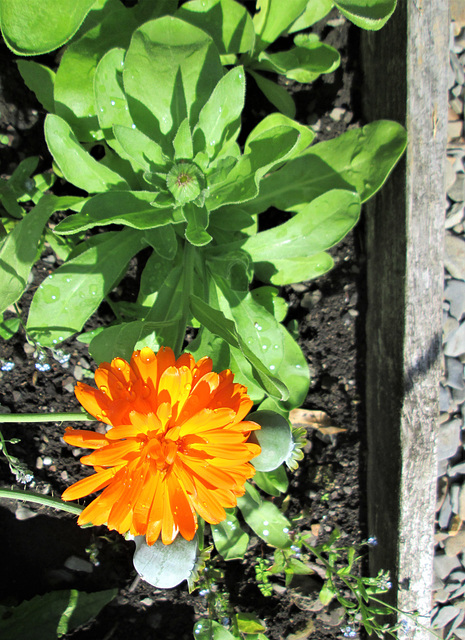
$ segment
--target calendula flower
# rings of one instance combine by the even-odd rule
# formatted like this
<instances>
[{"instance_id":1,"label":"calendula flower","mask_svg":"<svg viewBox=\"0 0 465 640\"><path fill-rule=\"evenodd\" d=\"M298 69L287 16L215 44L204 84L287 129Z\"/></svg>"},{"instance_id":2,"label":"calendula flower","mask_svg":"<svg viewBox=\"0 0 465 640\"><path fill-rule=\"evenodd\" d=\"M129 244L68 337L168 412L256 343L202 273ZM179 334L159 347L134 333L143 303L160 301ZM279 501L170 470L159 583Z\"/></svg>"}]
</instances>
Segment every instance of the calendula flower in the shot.
<instances>
[{"instance_id":1,"label":"calendula flower","mask_svg":"<svg viewBox=\"0 0 465 640\"><path fill-rule=\"evenodd\" d=\"M97 389L79 382L74 390L78 400L90 414L112 427L104 434L85 430L67 429L64 438L68 444L96 450L80 459L83 464L94 467L95 473L70 486L61 497L65 500L75 500L104 489L82 512L78 520L79 524L105 525L123 534L145 535L148 545L153 544L160 536L164 544L171 544L179 533L187 540L192 540L197 530L197 514L213 525L226 518L225 508L235 507L238 496L245 494L245 481L254 475L254 469L249 461L260 453L259 445L247 441L251 431L261 428L255 423L243 420L253 406L244 386L233 382L234 376L231 371L213 372L211 358L205 357L196 362L191 354L185 353L176 359L172 349L164 347L155 354L149 347L134 352L130 363L121 358L100 365L95 374Z\"/></svg>"}]
</instances>

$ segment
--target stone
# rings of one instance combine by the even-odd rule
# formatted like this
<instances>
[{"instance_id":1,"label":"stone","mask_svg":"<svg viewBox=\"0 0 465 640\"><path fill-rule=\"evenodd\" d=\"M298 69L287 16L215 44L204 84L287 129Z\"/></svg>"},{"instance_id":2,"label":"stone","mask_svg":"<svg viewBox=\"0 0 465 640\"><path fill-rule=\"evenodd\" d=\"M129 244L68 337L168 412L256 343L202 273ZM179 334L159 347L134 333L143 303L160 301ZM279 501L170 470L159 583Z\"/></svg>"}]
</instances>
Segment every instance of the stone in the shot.
<instances>
[{"instance_id":1,"label":"stone","mask_svg":"<svg viewBox=\"0 0 465 640\"><path fill-rule=\"evenodd\" d=\"M438 520L439 527L444 530L448 529L449 522L452 515L452 510L451 505L450 496L451 495L447 494L444 500L439 513Z\"/></svg>"},{"instance_id":2,"label":"stone","mask_svg":"<svg viewBox=\"0 0 465 640\"><path fill-rule=\"evenodd\" d=\"M462 421L459 419L454 419L440 426L438 437L438 461L444 460L453 457L461 445L461 431Z\"/></svg>"},{"instance_id":3,"label":"stone","mask_svg":"<svg viewBox=\"0 0 465 640\"><path fill-rule=\"evenodd\" d=\"M455 358L447 357L445 358L446 370L446 385L454 389L463 390L465 387L465 383L463 375L464 373L464 367L462 363Z\"/></svg>"},{"instance_id":4,"label":"stone","mask_svg":"<svg viewBox=\"0 0 465 640\"><path fill-rule=\"evenodd\" d=\"M336 107L331 111L330 115L329 113L331 119L335 121L339 121L343 118L346 113L346 109L340 107Z\"/></svg>"},{"instance_id":5,"label":"stone","mask_svg":"<svg viewBox=\"0 0 465 640\"><path fill-rule=\"evenodd\" d=\"M22 505L20 505L16 508L15 515L16 519L22 521L24 521L35 517L40 514L38 514L38 512L33 511L26 507Z\"/></svg>"},{"instance_id":6,"label":"stone","mask_svg":"<svg viewBox=\"0 0 465 640\"><path fill-rule=\"evenodd\" d=\"M452 279L447 282L443 297L450 303L449 312L451 315L459 321L465 312L465 282L460 280Z\"/></svg>"},{"instance_id":7,"label":"stone","mask_svg":"<svg viewBox=\"0 0 465 640\"><path fill-rule=\"evenodd\" d=\"M465 280L465 243L463 239L449 232L446 234L445 241L445 267L453 277L461 280Z\"/></svg>"},{"instance_id":8,"label":"stone","mask_svg":"<svg viewBox=\"0 0 465 640\"><path fill-rule=\"evenodd\" d=\"M440 411L448 414L451 402L451 393L450 389L445 387L441 385L440 390L439 398L440 406Z\"/></svg>"},{"instance_id":9,"label":"stone","mask_svg":"<svg viewBox=\"0 0 465 640\"><path fill-rule=\"evenodd\" d=\"M453 317L446 314L446 316L443 320L443 342L444 344L448 341L451 336L460 327L459 322Z\"/></svg>"},{"instance_id":10,"label":"stone","mask_svg":"<svg viewBox=\"0 0 465 640\"><path fill-rule=\"evenodd\" d=\"M93 565L88 561L73 555L69 557L65 560L64 565L69 570L87 573L92 573L93 569Z\"/></svg>"},{"instance_id":11,"label":"stone","mask_svg":"<svg viewBox=\"0 0 465 640\"><path fill-rule=\"evenodd\" d=\"M465 531L460 531L454 536L450 536L445 542L444 546L446 555L450 557L455 557L460 553L465 550Z\"/></svg>"},{"instance_id":12,"label":"stone","mask_svg":"<svg viewBox=\"0 0 465 640\"><path fill-rule=\"evenodd\" d=\"M458 329L450 334L448 337L444 347L444 354L447 356L458 357L465 353L465 322L460 324Z\"/></svg>"},{"instance_id":13,"label":"stone","mask_svg":"<svg viewBox=\"0 0 465 640\"><path fill-rule=\"evenodd\" d=\"M448 229L454 228L462 222L464 214L464 206L462 202L455 202L446 213L445 228Z\"/></svg>"},{"instance_id":14,"label":"stone","mask_svg":"<svg viewBox=\"0 0 465 640\"><path fill-rule=\"evenodd\" d=\"M449 121L447 125L447 134L448 140L452 140L461 137L463 129L463 123L460 119L456 121Z\"/></svg>"},{"instance_id":15,"label":"stone","mask_svg":"<svg viewBox=\"0 0 465 640\"><path fill-rule=\"evenodd\" d=\"M465 173L457 173L455 180L452 186L448 189L447 194L452 201L459 202L463 202L465 199Z\"/></svg>"},{"instance_id":16,"label":"stone","mask_svg":"<svg viewBox=\"0 0 465 640\"><path fill-rule=\"evenodd\" d=\"M460 569L462 566L458 558L456 557L451 557L444 554L439 553L435 555L433 561L433 565L434 571L438 578L445 580L454 569Z\"/></svg>"}]
</instances>

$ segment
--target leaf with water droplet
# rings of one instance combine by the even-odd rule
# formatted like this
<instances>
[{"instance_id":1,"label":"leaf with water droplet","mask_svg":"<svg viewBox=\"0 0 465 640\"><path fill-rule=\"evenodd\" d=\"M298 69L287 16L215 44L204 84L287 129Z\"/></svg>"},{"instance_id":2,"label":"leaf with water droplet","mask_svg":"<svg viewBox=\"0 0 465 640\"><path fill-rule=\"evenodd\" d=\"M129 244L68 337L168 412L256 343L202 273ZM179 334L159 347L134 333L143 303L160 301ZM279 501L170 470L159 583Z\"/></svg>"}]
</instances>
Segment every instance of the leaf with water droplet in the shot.
<instances>
[{"instance_id":1,"label":"leaf with water droplet","mask_svg":"<svg viewBox=\"0 0 465 640\"><path fill-rule=\"evenodd\" d=\"M101 234L99 244L94 244L92 240L86 241L88 248L72 259L66 262L53 273L53 285L45 283L42 289L38 288L32 300L26 329L45 346L50 346L60 341L81 330L85 322L98 307L104 296L108 294L125 272L129 260L141 249L141 238L137 231L126 229L116 234L110 233L105 239L105 234ZM52 300L47 291L54 287L52 294L56 296L56 300ZM72 276L72 283L65 281ZM53 313L51 313L51 302L53 302Z\"/></svg>"},{"instance_id":2,"label":"leaf with water droplet","mask_svg":"<svg viewBox=\"0 0 465 640\"><path fill-rule=\"evenodd\" d=\"M243 531L235 514L235 509L226 509L227 516L226 519L219 523L212 526L212 533L215 546L218 552L225 560L242 559L248 546L249 538L248 534Z\"/></svg>"}]
</instances>

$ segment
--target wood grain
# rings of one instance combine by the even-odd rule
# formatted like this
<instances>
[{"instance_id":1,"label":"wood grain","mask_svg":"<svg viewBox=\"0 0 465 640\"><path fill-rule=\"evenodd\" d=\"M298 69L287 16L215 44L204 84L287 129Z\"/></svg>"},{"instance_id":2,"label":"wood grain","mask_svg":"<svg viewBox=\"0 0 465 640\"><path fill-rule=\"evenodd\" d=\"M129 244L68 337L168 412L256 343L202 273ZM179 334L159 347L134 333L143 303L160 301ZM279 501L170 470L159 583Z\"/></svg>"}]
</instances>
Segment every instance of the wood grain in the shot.
<instances>
[{"instance_id":1,"label":"wood grain","mask_svg":"<svg viewBox=\"0 0 465 640\"><path fill-rule=\"evenodd\" d=\"M382 568L390 570L393 584L390 603L405 611L419 611L422 624L428 624L431 601L434 519L436 487L436 444L438 425L443 273L444 213L445 203L444 176L447 114L447 71L449 20L447 3L442 0L401 0L393 17L380 32L363 34L361 47L365 79L364 106L367 121L388 117L402 123L407 128L408 144L405 156L379 194L365 208L367 236L367 327L366 409L367 417L367 495L369 535L375 535L379 542L371 554L370 567L373 574ZM431 634L418 627L398 636L412 640L429 640Z\"/></svg>"}]
</instances>

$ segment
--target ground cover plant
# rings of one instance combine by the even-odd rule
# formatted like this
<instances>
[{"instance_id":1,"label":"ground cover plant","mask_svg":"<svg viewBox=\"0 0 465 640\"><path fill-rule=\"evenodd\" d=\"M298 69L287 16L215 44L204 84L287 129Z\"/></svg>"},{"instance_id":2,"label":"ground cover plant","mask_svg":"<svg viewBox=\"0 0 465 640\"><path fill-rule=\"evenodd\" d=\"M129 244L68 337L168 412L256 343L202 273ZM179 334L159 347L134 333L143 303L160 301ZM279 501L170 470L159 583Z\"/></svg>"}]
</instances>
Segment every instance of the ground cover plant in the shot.
<instances>
[{"instance_id":1,"label":"ground cover plant","mask_svg":"<svg viewBox=\"0 0 465 640\"><path fill-rule=\"evenodd\" d=\"M405 132L397 123L381 121L314 145L312 128L293 119L290 99L275 98L285 90L257 72L274 71L303 82L335 68L337 54L326 68L321 61L329 52L307 33L284 55L265 52L280 35L306 29L316 18L308 3L259 3L254 15L236 1L159 3L141 2L131 9L112 1L89 4L76 14L55 12L49 33L42 22L29 43L22 41L14 2L2 3L1 16L4 39L19 54L48 52L72 38L56 71L34 61L19 61L20 72L49 113L45 121L45 138L54 162L54 174L69 183L69 195L54 195L50 173L34 176L34 159L29 159L1 186L2 223L0 312L4 312L20 300L45 240L63 263L36 290L27 318L9 317L1 327L6 337L22 327L36 351L56 353L63 341L78 334L97 364L96 389L81 383L76 392L87 413L62 416L62 420L106 422L110 431L67 430L67 443L97 450L82 460L97 472L67 490L63 498L73 500L104 490L80 515L80 523L102 524L136 538L135 568L152 585L166 589L186 580L197 589L211 581L208 559L212 551L227 560L244 556L252 532L276 550L274 565L256 562L257 579L264 591L271 575L313 574L315 556L326 579L320 593L322 603L337 599L346 609L350 629L359 624L381 633L374 597L388 588L385 576L350 581L357 551L335 548L336 534L328 544L316 548L311 537L300 536L278 506L288 487L286 467L292 472L302 457L303 433L289 425L289 412L303 404L310 380L305 357L285 321L287 308L278 287L318 277L333 267L327 250L341 240L358 221L361 204L381 187L405 148ZM200 638L265 637L259 619L237 612L226 630L218 618L221 607L214 596L211 620L198 623L193 633ZM286 113L271 113L249 130L243 130L247 69L270 100ZM131 303L112 302L110 294L125 275L131 259L143 255L137 300ZM350 3L336 5L361 27L381 27L394 5L368 2L361 17ZM84 325L105 299L111 306L115 320L91 334L81 333ZM79 611L79 597L71 594L59 617L59 633L67 631L71 611ZM271 207L284 213L277 225L267 221ZM356 597L349 601L339 590L338 579L345 583ZM53 505L81 512L82 507L55 499ZM22 614L17 610L8 623L14 626ZM322 2L317 18L333 6ZM57 416L40 416L32 419L56 421ZM24 498L17 489L2 494ZM211 536L204 537L205 522L210 524Z\"/></svg>"}]
</instances>

